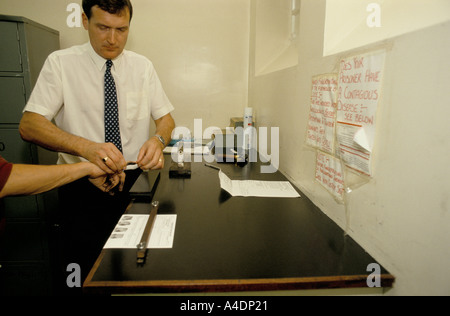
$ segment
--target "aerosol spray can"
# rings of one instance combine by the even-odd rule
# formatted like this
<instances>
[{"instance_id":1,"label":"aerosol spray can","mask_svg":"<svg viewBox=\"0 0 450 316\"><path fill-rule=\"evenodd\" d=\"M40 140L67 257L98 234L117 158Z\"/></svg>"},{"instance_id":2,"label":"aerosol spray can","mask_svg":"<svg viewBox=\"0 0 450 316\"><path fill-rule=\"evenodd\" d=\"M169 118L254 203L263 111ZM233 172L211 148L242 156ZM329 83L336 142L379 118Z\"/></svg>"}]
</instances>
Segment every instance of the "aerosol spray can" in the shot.
<instances>
[{"instance_id":1,"label":"aerosol spray can","mask_svg":"<svg viewBox=\"0 0 450 316\"><path fill-rule=\"evenodd\" d=\"M253 135L253 110L250 106L245 108L244 117L243 127L244 129L244 147L247 158L249 154L252 147Z\"/></svg>"}]
</instances>

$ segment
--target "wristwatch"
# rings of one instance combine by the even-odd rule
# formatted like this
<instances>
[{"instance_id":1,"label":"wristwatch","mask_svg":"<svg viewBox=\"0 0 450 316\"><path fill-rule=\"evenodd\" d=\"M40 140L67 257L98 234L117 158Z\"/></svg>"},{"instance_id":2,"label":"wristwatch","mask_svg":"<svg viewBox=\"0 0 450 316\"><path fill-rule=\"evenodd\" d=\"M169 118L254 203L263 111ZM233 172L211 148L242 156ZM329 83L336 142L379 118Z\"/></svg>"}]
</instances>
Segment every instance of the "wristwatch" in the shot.
<instances>
[{"instance_id":1,"label":"wristwatch","mask_svg":"<svg viewBox=\"0 0 450 316\"><path fill-rule=\"evenodd\" d=\"M156 134L155 136L163 145L165 148L166 144L164 138L160 135Z\"/></svg>"}]
</instances>

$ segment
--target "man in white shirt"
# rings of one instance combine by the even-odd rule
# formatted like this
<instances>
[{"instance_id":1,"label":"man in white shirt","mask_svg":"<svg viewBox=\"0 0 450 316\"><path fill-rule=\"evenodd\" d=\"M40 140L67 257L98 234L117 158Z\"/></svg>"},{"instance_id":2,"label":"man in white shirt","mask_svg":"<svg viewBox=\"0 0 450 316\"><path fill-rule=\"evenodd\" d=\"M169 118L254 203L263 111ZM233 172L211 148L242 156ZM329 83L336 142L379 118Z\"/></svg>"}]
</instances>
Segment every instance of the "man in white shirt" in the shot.
<instances>
[{"instance_id":1,"label":"man in white shirt","mask_svg":"<svg viewBox=\"0 0 450 316\"><path fill-rule=\"evenodd\" d=\"M164 165L163 149L170 140L174 124L171 114L173 107L165 94L152 63L147 58L124 49L128 36L133 10L130 0L83 0L83 24L89 35L90 41L86 44L55 52L48 57L27 105L20 126L20 132L24 139L58 152L60 164L78 162L85 158L110 175L112 184L119 180L123 183L127 162L135 162L143 170L161 169ZM85 178L59 189L59 198L61 203L55 241L62 244L57 255L63 272L55 287L59 290L67 290L64 273L68 263L77 263L81 266L82 278L86 277L102 248L129 202L125 195L118 194L111 196L93 187ZM108 132L107 113L114 103L116 120L115 131L119 133L119 142L106 141ZM156 135L150 138L150 125L152 117L156 124Z\"/></svg>"},{"instance_id":2,"label":"man in white shirt","mask_svg":"<svg viewBox=\"0 0 450 316\"><path fill-rule=\"evenodd\" d=\"M152 63L143 56L124 50L127 41L132 13L132 6L125 6L118 10L111 6L110 0L86 1L82 2L88 12L83 14L83 25L89 33L90 42L51 54L45 64L25 110L20 126L21 135L26 140L59 152L59 163L71 163L80 162L80 156L90 161L109 174L120 174L126 167L127 162L136 162L141 169L146 170L163 168L164 162L163 149L170 140L174 124L171 114L173 108L164 91ZM107 60L112 60L113 64L111 71L116 85L120 126L120 133L123 149L123 154L111 143L105 143L104 118L104 78ZM156 135L150 138L150 117L156 121ZM50 123L53 118L57 125ZM105 11L112 8L111 12Z\"/></svg>"}]
</instances>

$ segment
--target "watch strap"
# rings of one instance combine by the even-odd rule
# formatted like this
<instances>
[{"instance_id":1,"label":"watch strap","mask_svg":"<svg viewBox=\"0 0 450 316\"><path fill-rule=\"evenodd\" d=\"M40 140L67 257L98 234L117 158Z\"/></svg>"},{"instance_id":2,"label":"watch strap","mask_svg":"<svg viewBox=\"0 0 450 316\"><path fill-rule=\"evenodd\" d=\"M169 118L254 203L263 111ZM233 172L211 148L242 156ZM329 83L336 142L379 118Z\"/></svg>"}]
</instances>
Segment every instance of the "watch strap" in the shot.
<instances>
[{"instance_id":1,"label":"watch strap","mask_svg":"<svg viewBox=\"0 0 450 316\"><path fill-rule=\"evenodd\" d=\"M162 143L165 148L166 144L166 143L164 139L161 135L156 134L155 137Z\"/></svg>"}]
</instances>

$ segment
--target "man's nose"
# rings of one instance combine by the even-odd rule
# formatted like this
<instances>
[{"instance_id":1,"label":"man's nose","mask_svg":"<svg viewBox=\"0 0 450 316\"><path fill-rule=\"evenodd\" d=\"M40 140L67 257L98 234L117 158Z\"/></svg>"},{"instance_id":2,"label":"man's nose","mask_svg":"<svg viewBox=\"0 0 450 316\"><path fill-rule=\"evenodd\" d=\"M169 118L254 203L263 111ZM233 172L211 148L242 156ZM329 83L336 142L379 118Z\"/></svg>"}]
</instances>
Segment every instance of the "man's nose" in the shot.
<instances>
[{"instance_id":1,"label":"man's nose","mask_svg":"<svg viewBox=\"0 0 450 316\"><path fill-rule=\"evenodd\" d=\"M108 33L107 40L109 44L115 44L117 42L116 35L117 35L116 30L112 29L110 29Z\"/></svg>"}]
</instances>

